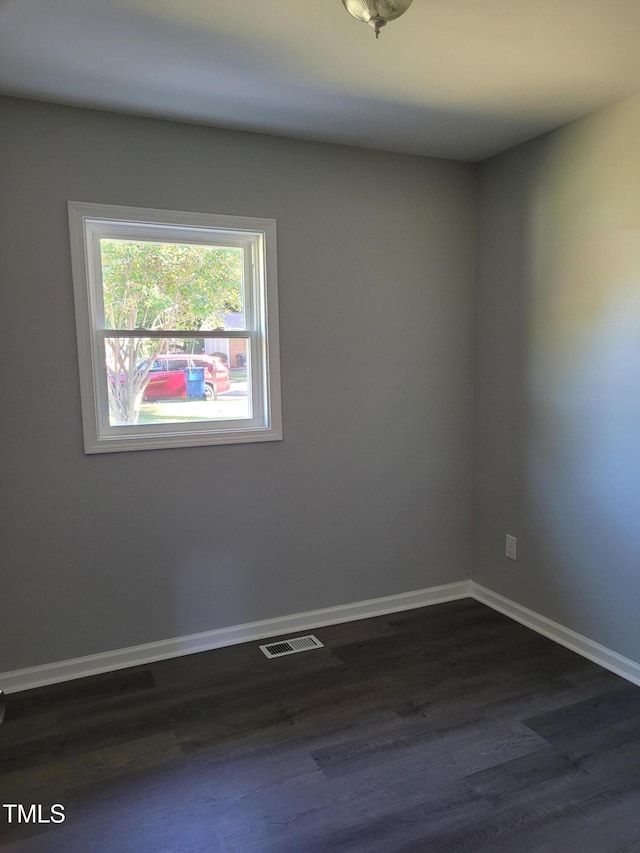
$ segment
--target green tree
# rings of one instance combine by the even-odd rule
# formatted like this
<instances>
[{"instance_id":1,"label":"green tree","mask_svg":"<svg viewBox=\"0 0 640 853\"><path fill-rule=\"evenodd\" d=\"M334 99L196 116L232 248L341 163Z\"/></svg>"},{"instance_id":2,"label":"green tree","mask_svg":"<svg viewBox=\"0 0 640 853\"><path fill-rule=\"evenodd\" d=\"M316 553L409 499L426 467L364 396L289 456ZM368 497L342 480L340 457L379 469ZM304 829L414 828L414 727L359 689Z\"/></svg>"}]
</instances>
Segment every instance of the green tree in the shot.
<instances>
[{"instance_id":1,"label":"green tree","mask_svg":"<svg viewBox=\"0 0 640 853\"><path fill-rule=\"evenodd\" d=\"M144 331L153 330L175 331L178 340L180 331L209 330L222 327L224 313L242 310L242 272L243 254L241 249L182 244L102 239L101 244L105 327L115 331L141 331L141 337L108 336L106 358L108 375L110 418L111 424L132 424L136 422L144 388L148 381L148 373L155 355L170 351L173 342L167 338L144 338Z\"/></svg>"}]
</instances>

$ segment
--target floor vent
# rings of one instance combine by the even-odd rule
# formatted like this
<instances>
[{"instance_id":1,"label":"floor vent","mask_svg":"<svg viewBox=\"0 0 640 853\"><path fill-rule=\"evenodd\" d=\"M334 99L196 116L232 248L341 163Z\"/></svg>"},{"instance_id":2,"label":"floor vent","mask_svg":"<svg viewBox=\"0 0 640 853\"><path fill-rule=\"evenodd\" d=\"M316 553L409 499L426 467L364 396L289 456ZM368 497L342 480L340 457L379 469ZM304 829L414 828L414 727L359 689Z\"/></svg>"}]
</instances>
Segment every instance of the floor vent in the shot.
<instances>
[{"instance_id":1,"label":"floor vent","mask_svg":"<svg viewBox=\"0 0 640 853\"><path fill-rule=\"evenodd\" d=\"M267 658L274 658L323 647L323 645L313 634L259 646Z\"/></svg>"}]
</instances>

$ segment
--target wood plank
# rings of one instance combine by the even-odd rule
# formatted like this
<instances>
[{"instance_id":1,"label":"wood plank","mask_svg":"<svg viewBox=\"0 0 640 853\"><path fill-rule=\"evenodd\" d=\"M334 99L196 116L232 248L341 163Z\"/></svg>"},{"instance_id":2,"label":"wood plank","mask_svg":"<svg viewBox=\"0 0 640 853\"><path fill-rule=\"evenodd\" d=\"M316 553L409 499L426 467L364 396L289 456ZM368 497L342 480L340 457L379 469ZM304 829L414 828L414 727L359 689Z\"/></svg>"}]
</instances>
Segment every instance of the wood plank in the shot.
<instances>
[{"instance_id":1,"label":"wood plank","mask_svg":"<svg viewBox=\"0 0 640 853\"><path fill-rule=\"evenodd\" d=\"M0 846L13 853L118 852L308 853L335 850L381 853L488 850L492 853L640 853L640 690L473 600L464 600L316 630L325 648L268 662L254 643L188 656L9 696L6 722L0 729L0 789L2 801L63 802L68 818L61 826L10 824L0 814Z\"/></svg>"}]
</instances>

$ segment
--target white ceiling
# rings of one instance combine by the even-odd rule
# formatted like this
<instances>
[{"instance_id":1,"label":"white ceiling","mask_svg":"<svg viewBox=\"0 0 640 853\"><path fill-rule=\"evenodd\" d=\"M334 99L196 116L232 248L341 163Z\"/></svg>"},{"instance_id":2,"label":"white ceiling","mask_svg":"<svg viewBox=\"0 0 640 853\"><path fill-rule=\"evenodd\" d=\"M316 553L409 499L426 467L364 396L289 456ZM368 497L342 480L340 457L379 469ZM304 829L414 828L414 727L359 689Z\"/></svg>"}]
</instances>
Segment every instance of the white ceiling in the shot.
<instances>
[{"instance_id":1,"label":"white ceiling","mask_svg":"<svg viewBox=\"0 0 640 853\"><path fill-rule=\"evenodd\" d=\"M348 16L340 0L0 0L0 92L19 96L410 153L478 160L640 91L640 0L416 0L403 17L385 27L377 43L370 28Z\"/></svg>"}]
</instances>

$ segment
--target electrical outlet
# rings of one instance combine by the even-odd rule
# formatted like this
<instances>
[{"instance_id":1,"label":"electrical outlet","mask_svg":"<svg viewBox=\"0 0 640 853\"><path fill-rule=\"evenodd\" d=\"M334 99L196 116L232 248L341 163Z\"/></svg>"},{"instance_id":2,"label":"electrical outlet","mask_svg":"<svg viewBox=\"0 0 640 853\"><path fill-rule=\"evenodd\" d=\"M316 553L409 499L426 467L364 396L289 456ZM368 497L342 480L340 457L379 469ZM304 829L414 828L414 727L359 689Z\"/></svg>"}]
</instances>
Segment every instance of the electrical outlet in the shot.
<instances>
[{"instance_id":1,"label":"electrical outlet","mask_svg":"<svg viewBox=\"0 0 640 853\"><path fill-rule=\"evenodd\" d=\"M517 538L511 535L506 534L505 556L510 559L515 560L517 559Z\"/></svg>"}]
</instances>

